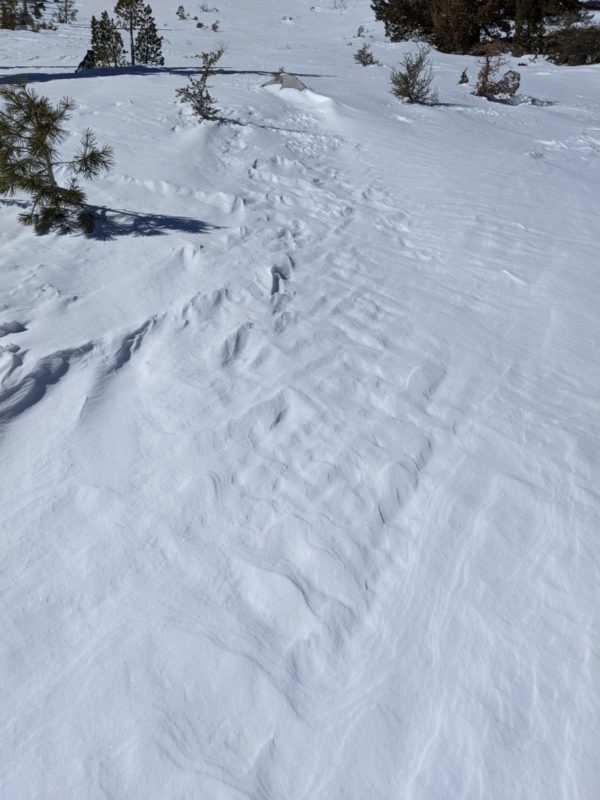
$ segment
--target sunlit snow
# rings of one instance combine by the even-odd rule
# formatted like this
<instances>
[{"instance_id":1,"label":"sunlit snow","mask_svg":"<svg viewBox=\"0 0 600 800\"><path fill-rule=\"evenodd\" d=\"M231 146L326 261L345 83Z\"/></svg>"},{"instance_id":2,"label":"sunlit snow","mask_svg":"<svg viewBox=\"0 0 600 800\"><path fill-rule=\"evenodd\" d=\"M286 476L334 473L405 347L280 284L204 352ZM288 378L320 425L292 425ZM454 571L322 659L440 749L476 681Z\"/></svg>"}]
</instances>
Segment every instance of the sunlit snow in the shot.
<instances>
[{"instance_id":1,"label":"sunlit snow","mask_svg":"<svg viewBox=\"0 0 600 800\"><path fill-rule=\"evenodd\" d=\"M0 798L8 800L590 800L600 797L599 561L600 501L600 66L566 68L524 58L519 106L473 97L476 58L432 53L440 107L405 106L390 94L389 71L414 44L389 44L365 0L348 0L346 10L305 0L216 0L218 14L184 4L208 26L176 18L176 3L152 1L166 60L165 68L73 73L89 46L89 18L110 5L82 0L77 22L53 32L0 31L0 80L20 75L53 101L67 94L78 103L63 150L70 154L87 126L115 150L115 168L86 189L100 219L96 236L36 236L16 219L26 198L0 199ZM227 47L211 90L226 122L199 124L174 94L198 65L195 53ZM281 65L308 85L303 93L262 86ZM361 23L380 65L362 68L352 60ZM465 66L472 84L457 85Z\"/></svg>"}]
</instances>

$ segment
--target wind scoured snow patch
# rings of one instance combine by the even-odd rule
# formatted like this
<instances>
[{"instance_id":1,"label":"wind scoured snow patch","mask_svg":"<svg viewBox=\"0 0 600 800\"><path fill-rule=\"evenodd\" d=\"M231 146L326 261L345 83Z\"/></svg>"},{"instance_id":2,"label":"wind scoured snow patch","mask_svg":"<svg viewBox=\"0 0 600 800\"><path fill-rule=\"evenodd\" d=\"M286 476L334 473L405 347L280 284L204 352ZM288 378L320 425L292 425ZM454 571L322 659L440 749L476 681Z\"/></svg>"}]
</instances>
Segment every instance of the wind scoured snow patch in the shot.
<instances>
[{"instance_id":1,"label":"wind scoured snow patch","mask_svg":"<svg viewBox=\"0 0 600 800\"><path fill-rule=\"evenodd\" d=\"M0 380L0 423L10 421L41 400L44 396L49 386L56 384L68 371L72 362L80 358L93 348L93 344L89 343L84 346L57 352L41 359L31 371L19 379L13 379L13 375L22 362L17 348L3 351L10 356L12 363Z\"/></svg>"}]
</instances>

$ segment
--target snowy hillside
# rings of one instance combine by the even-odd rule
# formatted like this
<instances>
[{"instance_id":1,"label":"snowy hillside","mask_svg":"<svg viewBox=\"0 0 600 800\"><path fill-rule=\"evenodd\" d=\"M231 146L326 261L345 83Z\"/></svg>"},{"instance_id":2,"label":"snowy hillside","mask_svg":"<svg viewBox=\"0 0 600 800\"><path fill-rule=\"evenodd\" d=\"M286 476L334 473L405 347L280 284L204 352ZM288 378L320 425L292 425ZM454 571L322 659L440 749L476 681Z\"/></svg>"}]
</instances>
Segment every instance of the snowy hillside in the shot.
<instances>
[{"instance_id":1,"label":"snowy hillside","mask_svg":"<svg viewBox=\"0 0 600 800\"><path fill-rule=\"evenodd\" d=\"M9 800L593 800L600 795L599 553L600 511L600 66L566 68L524 59L520 105L493 104L470 93L478 65L473 58L432 53L440 107L404 106L390 94L389 71L414 44L389 44L365 0L348 0L346 10L306 0L216 0L218 13L186 5L207 27L175 17L176 3L152 2L163 42L165 68L72 74L89 45L88 19L110 5L81 0L76 24L41 33L0 31L0 81L19 74L53 101L68 94L77 104L64 148L70 154L87 126L115 150L115 168L86 189L101 218L97 236L36 236L16 220L26 198L0 199L0 621L0 799ZM199 63L193 56L220 43L227 48L211 90L227 122L200 124L174 96ZM261 86L282 65L310 88L303 93ZM363 68L352 61L360 24L381 65ZM472 85L457 85L466 66Z\"/></svg>"}]
</instances>

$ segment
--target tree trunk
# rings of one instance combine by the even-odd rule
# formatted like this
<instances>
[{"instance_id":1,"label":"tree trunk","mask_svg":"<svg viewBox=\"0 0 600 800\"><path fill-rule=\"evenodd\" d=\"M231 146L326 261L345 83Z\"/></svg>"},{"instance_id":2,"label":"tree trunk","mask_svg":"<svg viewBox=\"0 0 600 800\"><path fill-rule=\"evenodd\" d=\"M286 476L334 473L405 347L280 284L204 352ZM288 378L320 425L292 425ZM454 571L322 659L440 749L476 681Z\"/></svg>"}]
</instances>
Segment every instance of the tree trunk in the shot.
<instances>
[{"instance_id":1,"label":"tree trunk","mask_svg":"<svg viewBox=\"0 0 600 800\"><path fill-rule=\"evenodd\" d=\"M133 33L134 35L134 25L133 14L132 12L129 23L130 41L130 46L131 62L132 66L135 66L134 38Z\"/></svg>"}]
</instances>

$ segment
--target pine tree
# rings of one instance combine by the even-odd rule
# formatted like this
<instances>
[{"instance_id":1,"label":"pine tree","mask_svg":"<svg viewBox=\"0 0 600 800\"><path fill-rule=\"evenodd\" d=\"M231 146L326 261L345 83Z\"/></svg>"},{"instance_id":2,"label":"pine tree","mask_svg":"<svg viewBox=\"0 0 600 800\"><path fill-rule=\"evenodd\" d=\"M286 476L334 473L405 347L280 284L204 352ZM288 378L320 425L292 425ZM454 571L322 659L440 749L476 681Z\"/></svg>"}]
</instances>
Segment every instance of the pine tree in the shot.
<instances>
[{"instance_id":1,"label":"pine tree","mask_svg":"<svg viewBox=\"0 0 600 800\"><path fill-rule=\"evenodd\" d=\"M17 26L17 5L16 0L1 0L0 5L0 29L7 29L14 30Z\"/></svg>"},{"instance_id":2,"label":"pine tree","mask_svg":"<svg viewBox=\"0 0 600 800\"><path fill-rule=\"evenodd\" d=\"M150 5L146 5L143 10L138 33L135 42L135 56L138 63L153 66L164 66L164 59L162 55L162 37L158 36L155 20L152 15L152 9Z\"/></svg>"},{"instance_id":3,"label":"pine tree","mask_svg":"<svg viewBox=\"0 0 600 800\"><path fill-rule=\"evenodd\" d=\"M33 18L29 10L29 5L28 0L21 0L20 4L20 8L17 8L17 28L26 28L33 27Z\"/></svg>"},{"instance_id":4,"label":"pine tree","mask_svg":"<svg viewBox=\"0 0 600 800\"><path fill-rule=\"evenodd\" d=\"M508 34L511 28L511 21L515 15L515 0L371 0L371 6L377 19L384 22L386 35L394 41L416 37L431 41L442 49L452 52L466 52L483 38L488 39Z\"/></svg>"},{"instance_id":5,"label":"pine tree","mask_svg":"<svg viewBox=\"0 0 600 800\"><path fill-rule=\"evenodd\" d=\"M198 56L202 61L202 68L199 78L189 78L189 86L181 88L176 90L176 95L180 98L180 102L190 103L194 114L204 121L219 120L218 110L214 107L214 100L209 93L207 83L210 76L214 74L214 67L225 51L221 46L215 51L209 53L203 52Z\"/></svg>"},{"instance_id":6,"label":"pine tree","mask_svg":"<svg viewBox=\"0 0 600 800\"><path fill-rule=\"evenodd\" d=\"M434 0L433 11L433 39L436 47L444 52L457 52L462 53L467 52L480 40L480 26L478 18L479 4L478 0Z\"/></svg>"},{"instance_id":7,"label":"pine tree","mask_svg":"<svg viewBox=\"0 0 600 800\"><path fill-rule=\"evenodd\" d=\"M36 22L36 20L41 20L45 9L45 0L0 0L0 29L8 29L27 28L37 31L41 28L45 28L52 27L43 22Z\"/></svg>"},{"instance_id":8,"label":"pine tree","mask_svg":"<svg viewBox=\"0 0 600 800\"><path fill-rule=\"evenodd\" d=\"M514 48L515 54L521 54L525 52L537 52L541 49L544 35L544 0L517 0L515 19Z\"/></svg>"},{"instance_id":9,"label":"pine tree","mask_svg":"<svg viewBox=\"0 0 600 800\"><path fill-rule=\"evenodd\" d=\"M585 8L582 8L582 3L577 0L545 0L544 5L544 11L545 15L553 19L553 21L561 20L566 23L570 23L578 21L585 12Z\"/></svg>"},{"instance_id":10,"label":"pine tree","mask_svg":"<svg viewBox=\"0 0 600 800\"><path fill-rule=\"evenodd\" d=\"M58 9L54 16L56 22L64 24L70 24L75 21L78 12L75 6L74 0L60 0L60 4Z\"/></svg>"},{"instance_id":11,"label":"pine tree","mask_svg":"<svg viewBox=\"0 0 600 800\"><path fill-rule=\"evenodd\" d=\"M375 14L376 19L384 22L385 34L393 41L401 41L415 36L426 37L431 33L433 24L432 19L432 0L372 0L371 7Z\"/></svg>"},{"instance_id":12,"label":"pine tree","mask_svg":"<svg viewBox=\"0 0 600 800\"><path fill-rule=\"evenodd\" d=\"M115 23L108 15L108 11L102 11L99 21L93 16L91 22L91 48L94 52L96 66L105 67L119 67L125 64L123 41Z\"/></svg>"},{"instance_id":13,"label":"pine tree","mask_svg":"<svg viewBox=\"0 0 600 800\"><path fill-rule=\"evenodd\" d=\"M131 64L135 66L135 53L134 32L139 28L143 18L144 10L143 0L119 0L115 6L114 11L119 21L129 33L130 43L130 52Z\"/></svg>"},{"instance_id":14,"label":"pine tree","mask_svg":"<svg viewBox=\"0 0 600 800\"><path fill-rule=\"evenodd\" d=\"M62 98L55 107L49 99L22 85L0 86L0 141L0 194L11 195L19 191L32 195L32 209L20 215L21 222L34 227L36 233L41 234L54 229L64 232L79 230L90 232L93 228L93 216L85 206L85 196L77 180L79 176L89 180L111 167L112 153L110 146L97 147L93 132L88 129L82 137L80 149L71 160L59 159L59 146L66 137L64 122L69 119L75 103L68 98ZM58 185L55 174L56 167L65 168L70 174L69 184L65 187Z\"/></svg>"}]
</instances>

